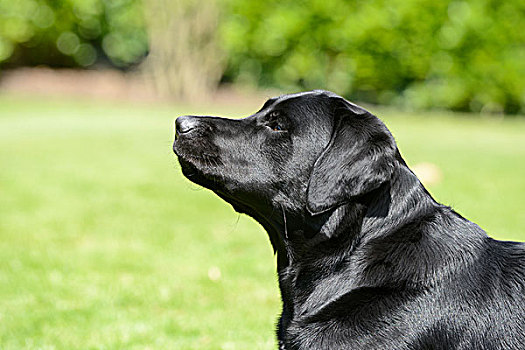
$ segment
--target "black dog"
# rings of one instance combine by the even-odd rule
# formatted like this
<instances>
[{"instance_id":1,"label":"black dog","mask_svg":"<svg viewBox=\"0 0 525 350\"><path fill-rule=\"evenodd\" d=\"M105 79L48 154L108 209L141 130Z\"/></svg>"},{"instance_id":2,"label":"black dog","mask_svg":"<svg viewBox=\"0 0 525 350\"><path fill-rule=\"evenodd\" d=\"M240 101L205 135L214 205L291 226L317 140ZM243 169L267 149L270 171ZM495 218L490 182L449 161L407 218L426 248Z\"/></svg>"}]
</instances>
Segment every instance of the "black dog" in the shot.
<instances>
[{"instance_id":1,"label":"black dog","mask_svg":"<svg viewBox=\"0 0 525 350\"><path fill-rule=\"evenodd\" d=\"M483 230L448 207L436 202L404 162L392 136L384 124L369 112L330 92L315 91L270 98L258 112L244 119L235 120L212 117L182 116L176 120L176 140L173 147L186 178L210 189L233 206L235 210L253 216L266 230L277 255L279 280L283 304L277 332L280 349L525 349L525 246L520 243L496 241L488 237Z\"/></svg>"}]
</instances>

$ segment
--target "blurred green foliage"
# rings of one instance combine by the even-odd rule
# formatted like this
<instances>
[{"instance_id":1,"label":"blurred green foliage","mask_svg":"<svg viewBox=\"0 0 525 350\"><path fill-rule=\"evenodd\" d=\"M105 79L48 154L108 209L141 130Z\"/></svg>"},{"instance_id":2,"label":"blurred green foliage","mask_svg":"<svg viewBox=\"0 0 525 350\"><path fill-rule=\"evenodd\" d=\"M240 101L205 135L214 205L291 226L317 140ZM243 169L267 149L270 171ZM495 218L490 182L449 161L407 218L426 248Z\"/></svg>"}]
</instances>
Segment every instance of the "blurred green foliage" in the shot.
<instances>
[{"instance_id":1,"label":"blurred green foliage","mask_svg":"<svg viewBox=\"0 0 525 350\"><path fill-rule=\"evenodd\" d=\"M368 0L304 0L300 1L286 0L217 0L219 4L213 11L221 11L214 47L221 47L227 60L222 80L288 90L325 88L359 101L403 106L413 109L444 108L467 111L497 113L525 113L525 2L521 0ZM148 52L148 29L142 0L0 0L0 65L5 66L35 65L68 66L89 66L107 58L116 66L127 67L141 60ZM168 59L154 66L165 65L166 72L175 66L193 78L209 75L204 63L198 62L199 70L191 70L197 59L182 54L180 47L197 47L194 37L200 33L193 21L208 22L203 16L181 13L180 0L173 2L166 0L150 16L149 34L163 46L152 46L158 58L166 56L163 52L173 52L179 60ZM180 23L182 18L190 23L182 25L183 30L168 26L160 32L153 29L166 16ZM187 0L200 8L210 9L210 3L201 4L194 0ZM184 89L189 85L181 79L171 78ZM169 36L160 33L170 33L180 40L168 40ZM213 59L207 61L210 66L217 65ZM216 61L216 54L205 48Z\"/></svg>"},{"instance_id":2,"label":"blurred green foliage","mask_svg":"<svg viewBox=\"0 0 525 350\"><path fill-rule=\"evenodd\" d=\"M0 0L0 63L13 66L46 64L52 66L88 66L108 58L114 66L124 67L134 63L144 56L147 51L147 36L140 0Z\"/></svg>"},{"instance_id":3,"label":"blurred green foliage","mask_svg":"<svg viewBox=\"0 0 525 350\"><path fill-rule=\"evenodd\" d=\"M525 2L521 0L476 0L468 1L396 0L347 1L339 0L270 0L266 1L228 0L222 27L223 40L229 59L225 79L267 86L277 86L288 90L299 89L326 88L355 99L369 102L404 105L411 108L430 108L435 107L462 110L515 113L525 111Z\"/></svg>"}]
</instances>

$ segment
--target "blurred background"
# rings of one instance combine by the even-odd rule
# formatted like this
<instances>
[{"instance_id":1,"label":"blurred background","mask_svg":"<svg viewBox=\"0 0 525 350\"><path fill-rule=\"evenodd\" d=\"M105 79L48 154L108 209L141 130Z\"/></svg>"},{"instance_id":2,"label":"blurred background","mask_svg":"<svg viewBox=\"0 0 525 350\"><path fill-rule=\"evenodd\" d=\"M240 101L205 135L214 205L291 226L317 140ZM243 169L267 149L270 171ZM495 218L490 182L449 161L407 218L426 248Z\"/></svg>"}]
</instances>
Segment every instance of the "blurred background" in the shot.
<instances>
[{"instance_id":1,"label":"blurred background","mask_svg":"<svg viewBox=\"0 0 525 350\"><path fill-rule=\"evenodd\" d=\"M269 96L311 89L328 89L365 106L383 119L392 131L407 162L418 173L437 200L451 206L499 239L525 240L525 41L525 4L522 0L415 1L411 0L369 1L321 0L289 1L210 0L205 3L194 0L0 0L0 349L147 349L275 349L274 330L280 307L273 254L265 232L249 218L237 214L216 196L185 181L171 150L174 117L183 114L206 114L239 117L254 113Z\"/></svg>"}]
</instances>

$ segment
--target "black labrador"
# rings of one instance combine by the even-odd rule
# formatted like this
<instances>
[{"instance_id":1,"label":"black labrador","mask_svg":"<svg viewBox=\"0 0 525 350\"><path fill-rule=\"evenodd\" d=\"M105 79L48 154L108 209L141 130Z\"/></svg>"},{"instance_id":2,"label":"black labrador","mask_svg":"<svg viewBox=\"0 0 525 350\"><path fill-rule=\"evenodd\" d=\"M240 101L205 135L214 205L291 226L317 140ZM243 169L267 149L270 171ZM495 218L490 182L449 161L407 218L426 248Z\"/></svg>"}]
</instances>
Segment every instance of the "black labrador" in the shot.
<instances>
[{"instance_id":1,"label":"black labrador","mask_svg":"<svg viewBox=\"0 0 525 350\"><path fill-rule=\"evenodd\" d=\"M176 139L173 148L178 157L184 175L190 180L211 190L233 206L236 211L250 215L266 229L277 256L279 282L283 304L277 332L279 349L525 349L525 246L521 243L496 241L488 237L483 230L448 207L436 202L405 163L390 132L379 119L364 109L330 92L313 91L270 98L259 111L249 117L237 120L214 117L182 116L176 119Z\"/></svg>"}]
</instances>

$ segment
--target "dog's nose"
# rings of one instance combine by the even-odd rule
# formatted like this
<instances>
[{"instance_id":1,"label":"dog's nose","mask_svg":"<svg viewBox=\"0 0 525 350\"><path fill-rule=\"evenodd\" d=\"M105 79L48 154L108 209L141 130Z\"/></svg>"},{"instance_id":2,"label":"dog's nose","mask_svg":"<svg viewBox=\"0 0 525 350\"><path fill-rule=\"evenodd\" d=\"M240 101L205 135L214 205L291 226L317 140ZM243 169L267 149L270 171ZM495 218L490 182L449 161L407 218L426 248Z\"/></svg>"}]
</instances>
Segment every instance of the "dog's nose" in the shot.
<instances>
[{"instance_id":1,"label":"dog's nose","mask_svg":"<svg viewBox=\"0 0 525 350\"><path fill-rule=\"evenodd\" d=\"M182 116L177 118L175 123L176 127L176 132L179 134L183 134L188 132L195 128L198 122L196 117L190 116Z\"/></svg>"}]
</instances>

